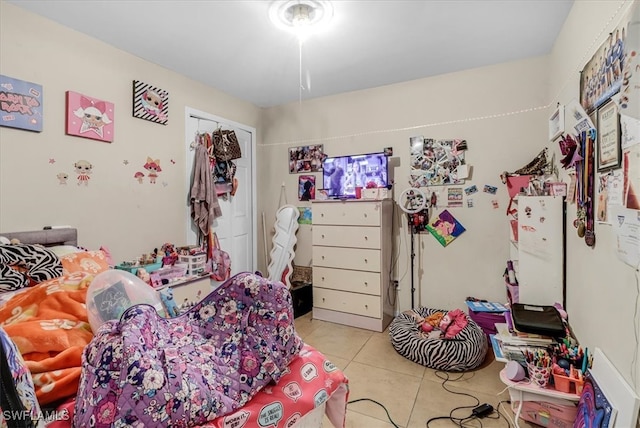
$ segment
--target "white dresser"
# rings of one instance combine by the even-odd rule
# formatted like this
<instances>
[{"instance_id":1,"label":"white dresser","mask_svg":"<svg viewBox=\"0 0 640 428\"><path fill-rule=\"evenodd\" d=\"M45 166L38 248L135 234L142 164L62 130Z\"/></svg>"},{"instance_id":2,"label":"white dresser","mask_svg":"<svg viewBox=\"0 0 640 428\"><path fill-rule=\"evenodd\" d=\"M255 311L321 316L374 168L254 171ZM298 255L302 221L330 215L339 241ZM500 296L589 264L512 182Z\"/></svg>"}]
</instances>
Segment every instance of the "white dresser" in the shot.
<instances>
[{"instance_id":1,"label":"white dresser","mask_svg":"<svg viewBox=\"0 0 640 428\"><path fill-rule=\"evenodd\" d=\"M392 200L379 201L365 200L333 201L312 201L313 283L313 318L381 332L387 327L393 318L392 294L389 289L390 283L389 273L391 266L392 216Z\"/></svg>"}]
</instances>

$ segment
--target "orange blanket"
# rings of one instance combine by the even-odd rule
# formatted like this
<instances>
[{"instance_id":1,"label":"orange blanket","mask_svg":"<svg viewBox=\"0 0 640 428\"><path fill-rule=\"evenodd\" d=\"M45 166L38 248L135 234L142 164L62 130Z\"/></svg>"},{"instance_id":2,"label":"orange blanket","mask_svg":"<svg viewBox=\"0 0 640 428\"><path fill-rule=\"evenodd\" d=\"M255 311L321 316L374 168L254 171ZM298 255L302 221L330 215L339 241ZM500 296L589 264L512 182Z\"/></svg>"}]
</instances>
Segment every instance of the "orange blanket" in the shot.
<instances>
[{"instance_id":1,"label":"orange blanket","mask_svg":"<svg viewBox=\"0 0 640 428\"><path fill-rule=\"evenodd\" d=\"M87 290L93 276L87 273L73 273L41 283L11 298L0 310L0 324L16 344L33 376L37 398L42 406L76 394L81 370L81 357L83 349L90 341L93 335L88 321L85 303Z\"/></svg>"}]
</instances>

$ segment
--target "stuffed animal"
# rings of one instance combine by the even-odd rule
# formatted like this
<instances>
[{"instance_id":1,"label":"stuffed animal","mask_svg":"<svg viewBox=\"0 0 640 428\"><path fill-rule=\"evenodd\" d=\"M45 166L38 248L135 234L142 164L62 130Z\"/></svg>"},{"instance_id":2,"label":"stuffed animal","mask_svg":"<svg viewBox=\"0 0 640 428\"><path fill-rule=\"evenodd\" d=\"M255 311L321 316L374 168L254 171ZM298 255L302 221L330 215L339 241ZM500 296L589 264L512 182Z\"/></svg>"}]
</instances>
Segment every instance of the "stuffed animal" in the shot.
<instances>
[{"instance_id":1,"label":"stuffed animal","mask_svg":"<svg viewBox=\"0 0 640 428\"><path fill-rule=\"evenodd\" d=\"M149 284L150 284L150 275L145 268L138 268L136 274L136 276L146 283Z\"/></svg>"}]
</instances>

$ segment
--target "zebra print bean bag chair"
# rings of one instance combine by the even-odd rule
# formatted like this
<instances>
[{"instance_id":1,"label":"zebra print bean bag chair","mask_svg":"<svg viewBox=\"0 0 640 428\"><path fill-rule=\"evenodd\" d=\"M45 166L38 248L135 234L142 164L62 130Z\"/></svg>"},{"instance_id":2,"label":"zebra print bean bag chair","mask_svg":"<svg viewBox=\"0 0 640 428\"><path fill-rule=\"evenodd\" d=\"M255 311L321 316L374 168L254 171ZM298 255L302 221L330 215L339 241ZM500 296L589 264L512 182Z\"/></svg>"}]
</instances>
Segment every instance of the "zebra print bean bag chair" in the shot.
<instances>
[{"instance_id":1,"label":"zebra print bean bag chair","mask_svg":"<svg viewBox=\"0 0 640 428\"><path fill-rule=\"evenodd\" d=\"M399 354L417 363L433 369L445 371L458 372L470 370L476 368L484 361L488 348L488 344L486 336L480 327L465 314L468 322L462 330L451 338L428 338L417 323L414 314L402 313L393 320L389 328L392 345ZM420 308L413 311L423 318L427 318L439 312L446 314L447 310L442 310L426 308Z\"/></svg>"}]
</instances>

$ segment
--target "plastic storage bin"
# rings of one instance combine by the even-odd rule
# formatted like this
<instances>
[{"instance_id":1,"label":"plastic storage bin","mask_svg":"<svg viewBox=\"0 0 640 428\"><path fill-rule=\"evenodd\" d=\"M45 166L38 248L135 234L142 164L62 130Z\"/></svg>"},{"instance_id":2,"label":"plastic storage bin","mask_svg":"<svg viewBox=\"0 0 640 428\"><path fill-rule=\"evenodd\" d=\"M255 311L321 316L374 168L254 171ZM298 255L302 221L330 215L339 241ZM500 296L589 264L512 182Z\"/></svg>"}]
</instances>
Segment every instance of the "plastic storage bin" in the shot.
<instances>
[{"instance_id":1,"label":"plastic storage bin","mask_svg":"<svg viewBox=\"0 0 640 428\"><path fill-rule=\"evenodd\" d=\"M200 254L198 255L179 255L179 263L187 264L187 275L198 275L205 272L206 260L206 254Z\"/></svg>"}]
</instances>

